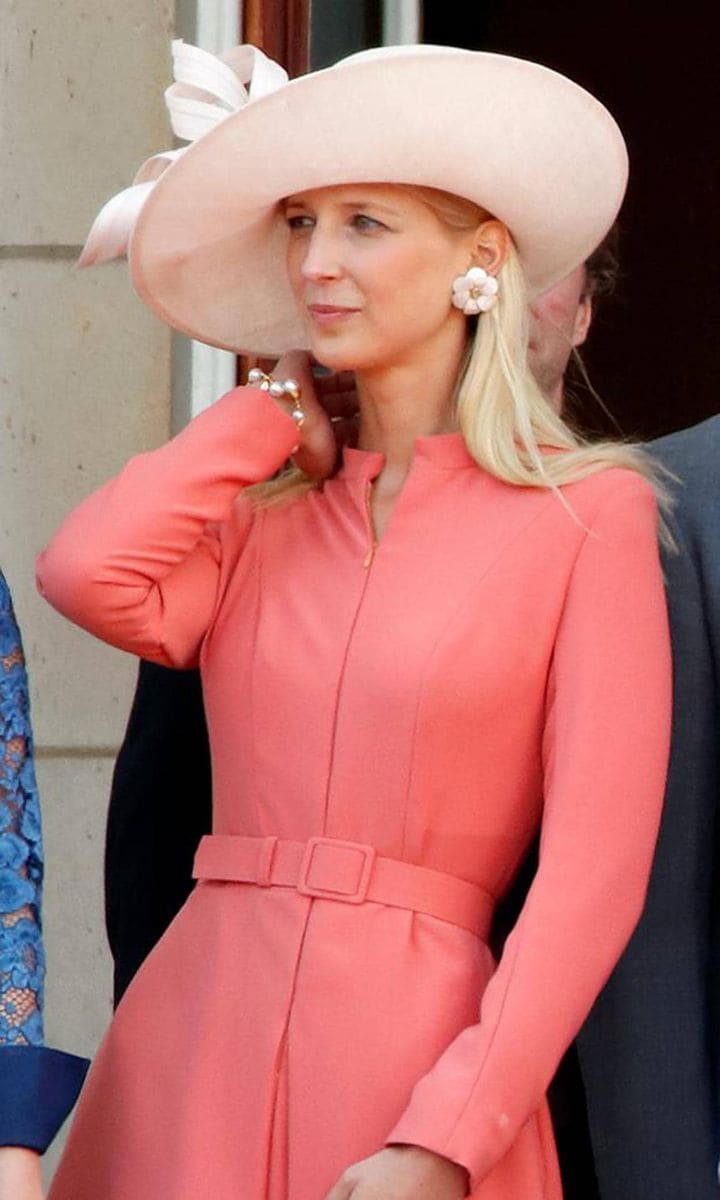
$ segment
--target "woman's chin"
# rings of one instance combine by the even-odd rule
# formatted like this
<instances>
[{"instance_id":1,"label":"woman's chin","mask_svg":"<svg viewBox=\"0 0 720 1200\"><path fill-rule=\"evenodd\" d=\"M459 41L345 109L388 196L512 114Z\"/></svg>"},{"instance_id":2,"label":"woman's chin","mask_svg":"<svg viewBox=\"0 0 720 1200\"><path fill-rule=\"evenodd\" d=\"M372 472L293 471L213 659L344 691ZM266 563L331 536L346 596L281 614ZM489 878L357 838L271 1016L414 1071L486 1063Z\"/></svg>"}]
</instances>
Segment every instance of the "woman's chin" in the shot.
<instances>
[{"instance_id":1,"label":"woman's chin","mask_svg":"<svg viewBox=\"0 0 720 1200\"><path fill-rule=\"evenodd\" d=\"M313 352L313 356L320 365L335 374L350 372L355 372L360 369L357 363L354 359L344 356Z\"/></svg>"},{"instance_id":2,"label":"woman's chin","mask_svg":"<svg viewBox=\"0 0 720 1200\"><path fill-rule=\"evenodd\" d=\"M335 340L328 338L313 338L311 342L311 354L320 364L335 373L350 371L356 371L366 366L367 354L363 355L359 349L348 345L343 346L339 339Z\"/></svg>"},{"instance_id":3,"label":"woman's chin","mask_svg":"<svg viewBox=\"0 0 720 1200\"><path fill-rule=\"evenodd\" d=\"M344 372L362 372L382 370L382 367L391 365L392 359L387 354L379 353L377 346L362 345L358 340L324 337L312 337L311 342L311 354L320 363L335 373Z\"/></svg>"}]
</instances>

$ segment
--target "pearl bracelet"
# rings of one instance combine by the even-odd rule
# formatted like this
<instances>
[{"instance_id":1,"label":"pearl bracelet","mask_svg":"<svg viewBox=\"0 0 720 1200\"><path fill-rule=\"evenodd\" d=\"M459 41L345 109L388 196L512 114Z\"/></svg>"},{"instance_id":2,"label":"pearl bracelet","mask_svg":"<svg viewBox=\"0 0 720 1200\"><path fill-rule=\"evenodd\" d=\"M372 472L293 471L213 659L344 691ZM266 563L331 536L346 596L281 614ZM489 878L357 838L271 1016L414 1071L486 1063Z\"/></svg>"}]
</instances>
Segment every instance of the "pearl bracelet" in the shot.
<instances>
[{"instance_id":1,"label":"pearl bracelet","mask_svg":"<svg viewBox=\"0 0 720 1200\"><path fill-rule=\"evenodd\" d=\"M290 378L282 381L275 380L258 368L252 368L248 374L248 384L257 387L261 390L266 391L276 400L281 400L289 398L293 406L290 415L299 429L302 425L306 416L301 403L301 389L296 380Z\"/></svg>"}]
</instances>

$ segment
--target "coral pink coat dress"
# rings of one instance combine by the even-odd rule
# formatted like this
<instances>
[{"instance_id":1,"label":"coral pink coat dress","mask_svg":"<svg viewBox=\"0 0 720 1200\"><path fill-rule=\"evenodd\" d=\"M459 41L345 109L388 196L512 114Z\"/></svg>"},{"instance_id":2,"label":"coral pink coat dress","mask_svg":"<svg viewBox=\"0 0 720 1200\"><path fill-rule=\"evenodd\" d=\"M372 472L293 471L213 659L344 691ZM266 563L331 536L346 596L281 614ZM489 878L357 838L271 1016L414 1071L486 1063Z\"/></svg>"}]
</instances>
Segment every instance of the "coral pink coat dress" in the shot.
<instances>
[{"instance_id":1,"label":"coral pink coat dress","mask_svg":"<svg viewBox=\"0 0 720 1200\"><path fill-rule=\"evenodd\" d=\"M263 391L236 388L163 448L136 458L68 518L39 562L40 590L60 611L107 642L171 667L201 666L213 757L214 830L197 851L195 890L126 993L94 1063L49 1198L57 1200L322 1200L345 1168L392 1143L417 1143L466 1166L475 1200L559 1200L561 1188L544 1093L558 1063L615 963L641 911L661 808L669 732L670 664L654 496L636 473L610 468L555 493L504 484L475 465L459 433L417 438L412 466L380 544L374 545L368 494L384 460L377 452L347 450L343 469L321 489L282 506L253 510L242 485L265 479L284 462L296 440L296 425ZM526 903L497 968L485 943L490 918L542 821L540 865Z\"/></svg>"}]
</instances>

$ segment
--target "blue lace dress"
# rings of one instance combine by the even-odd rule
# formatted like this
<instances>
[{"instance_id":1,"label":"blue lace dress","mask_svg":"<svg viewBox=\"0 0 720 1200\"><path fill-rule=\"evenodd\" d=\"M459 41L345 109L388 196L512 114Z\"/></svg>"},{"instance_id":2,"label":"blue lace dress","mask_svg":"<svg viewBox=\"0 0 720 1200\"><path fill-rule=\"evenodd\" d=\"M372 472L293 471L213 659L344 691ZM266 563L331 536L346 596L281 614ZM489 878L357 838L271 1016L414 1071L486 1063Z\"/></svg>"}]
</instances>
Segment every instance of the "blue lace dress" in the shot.
<instances>
[{"instance_id":1,"label":"blue lace dress","mask_svg":"<svg viewBox=\"0 0 720 1200\"><path fill-rule=\"evenodd\" d=\"M43 1044L42 1006L43 1002L44 956L41 928L41 896L43 869L40 811L34 767L27 681L22 646L6 581L0 571L0 1145L18 1145L44 1151L75 1102L87 1068L87 1060L47 1048Z\"/></svg>"}]
</instances>

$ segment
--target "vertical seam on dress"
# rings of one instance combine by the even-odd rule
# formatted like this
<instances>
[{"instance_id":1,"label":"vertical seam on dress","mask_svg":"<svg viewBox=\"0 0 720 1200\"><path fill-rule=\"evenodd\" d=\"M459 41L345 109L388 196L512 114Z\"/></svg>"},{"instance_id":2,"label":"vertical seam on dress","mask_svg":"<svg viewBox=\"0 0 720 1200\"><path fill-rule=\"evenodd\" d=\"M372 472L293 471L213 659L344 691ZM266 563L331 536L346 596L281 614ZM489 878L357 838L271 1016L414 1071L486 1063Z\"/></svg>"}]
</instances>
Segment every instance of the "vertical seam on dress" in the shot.
<instances>
[{"instance_id":1,"label":"vertical seam on dress","mask_svg":"<svg viewBox=\"0 0 720 1200\"><path fill-rule=\"evenodd\" d=\"M404 859L406 851L407 823L416 762L417 734L420 718L420 710L428 683L428 678L432 662L442 641L467 604L471 602L477 590L483 585L488 574L494 569L501 558L514 544L519 537L546 512L553 495L547 497L547 503L516 531L515 535L499 549L496 555L472 584L467 592L448 618L442 629L437 635L433 645L426 658L421 680L418 685L411 741L411 758L408 774L404 807L401 855Z\"/></svg>"},{"instance_id":2,"label":"vertical seam on dress","mask_svg":"<svg viewBox=\"0 0 720 1200\"><path fill-rule=\"evenodd\" d=\"M257 779L259 774L255 748L259 744L256 738L256 688L255 684L257 652L261 620L263 563L264 548L265 512L261 510L256 515L258 525L256 538L257 542L257 551L254 578L256 587L255 610L251 644L252 648L249 683L249 708L248 721L252 761L250 787L255 818L258 833L262 831L261 816L257 787L251 782Z\"/></svg>"},{"instance_id":3,"label":"vertical seam on dress","mask_svg":"<svg viewBox=\"0 0 720 1200\"><path fill-rule=\"evenodd\" d=\"M341 696L351 647L368 585L370 570L363 568L365 576L347 637L335 692L335 699L331 733L330 752L328 765L322 824L322 831L325 832L326 828L330 796L337 745L337 729Z\"/></svg>"},{"instance_id":4,"label":"vertical seam on dress","mask_svg":"<svg viewBox=\"0 0 720 1200\"><path fill-rule=\"evenodd\" d=\"M314 905L314 900L311 896L307 901L307 909L302 933L296 954L292 977L292 983L288 997L284 1022L276 1051L274 1063L275 1086L273 1092L273 1103L272 1116L268 1139L268 1158L266 1170L266 1181L265 1190L267 1196L270 1174L270 1152L273 1130L276 1116L278 1065L282 1058L283 1052L288 1054L287 1084L289 1093L289 1026L298 985L298 977L310 920ZM290 1116L289 1094L288 1095L288 1125ZM289 1182L289 1146L288 1148L288 1184Z\"/></svg>"},{"instance_id":5,"label":"vertical seam on dress","mask_svg":"<svg viewBox=\"0 0 720 1200\"><path fill-rule=\"evenodd\" d=\"M273 1175L273 1151L276 1133L277 1113L283 1062L285 1063L285 1086L288 1087L288 1040L287 1036L288 1028L286 1022L277 1048L273 1072L274 1082L271 1101L271 1113L267 1139L267 1155L265 1177L265 1194L267 1198L270 1194L270 1186ZM286 1200L289 1182L289 1150L286 1134L285 1155L285 1186Z\"/></svg>"}]
</instances>

